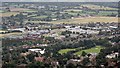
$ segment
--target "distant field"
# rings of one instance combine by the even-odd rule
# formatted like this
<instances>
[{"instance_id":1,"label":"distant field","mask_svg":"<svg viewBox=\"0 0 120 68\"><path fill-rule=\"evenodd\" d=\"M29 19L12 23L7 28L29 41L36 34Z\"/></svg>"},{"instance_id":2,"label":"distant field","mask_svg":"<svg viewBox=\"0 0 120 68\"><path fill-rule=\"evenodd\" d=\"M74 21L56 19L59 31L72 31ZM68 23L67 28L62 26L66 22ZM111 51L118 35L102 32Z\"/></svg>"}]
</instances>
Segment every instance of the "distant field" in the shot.
<instances>
[{"instance_id":1,"label":"distant field","mask_svg":"<svg viewBox=\"0 0 120 68\"><path fill-rule=\"evenodd\" d=\"M88 53L99 53L101 49L105 48L104 47L98 46L94 47L89 49L83 50L82 50L78 52L74 53L77 55L81 55L84 50L87 54Z\"/></svg>"},{"instance_id":2,"label":"distant field","mask_svg":"<svg viewBox=\"0 0 120 68\"><path fill-rule=\"evenodd\" d=\"M32 9L22 8L10 8L10 11L13 12L17 12L26 11L30 11Z\"/></svg>"},{"instance_id":3,"label":"distant field","mask_svg":"<svg viewBox=\"0 0 120 68\"><path fill-rule=\"evenodd\" d=\"M93 10L119 10L116 8L106 7L97 5L89 4L84 4L81 6L86 7Z\"/></svg>"},{"instance_id":4,"label":"distant field","mask_svg":"<svg viewBox=\"0 0 120 68\"><path fill-rule=\"evenodd\" d=\"M22 12L39 12L37 10L33 10L29 9L30 10L25 10Z\"/></svg>"},{"instance_id":5,"label":"distant field","mask_svg":"<svg viewBox=\"0 0 120 68\"><path fill-rule=\"evenodd\" d=\"M49 16L37 16L32 18L42 18L40 19L44 18L47 18Z\"/></svg>"},{"instance_id":6,"label":"distant field","mask_svg":"<svg viewBox=\"0 0 120 68\"><path fill-rule=\"evenodd\" d=\"M68 14L75 16L79 13L68 12Z\"/></svg>"},{"instance_id":7,"label":"distant field","mask_svg":"<svg viewBox=\"0 0 120 68\"><path fill-rule=\"evenodd\" d=\"M37 16L37 14L33 14L31 15L27 15L27 17L33 17Z\"/></svg>"},{"instance_id":8,"label":"distant field","mask_svg":"<svg viewBox=\"0 0 120 68\"><path fill-rule=\"evenodd\" d=\"M20 13L18 12L7 12L3 13L0 13L1 14L2 14L0 17L8 17L12 15L16 15Z\"/></svg>"},{"instance_id":9,"label":"distant field","mask_svg":"<svg viewBox=\"0 0 120 68\"><path fill-rule=\"evenodd\" d=\"M82 24L92 22L118 22L118 18L116 17L81 17L81 18L67 19L66 19L55 21L50 22L50 23L57 24L64 24L62 23L69 24Z\"/></svg>"},{"instance_id":10,"label":"distant field","mask_svg":"<svg viewBox=\"0 0 120 68\"><path fill-rule=\"evenodd\" d=\"M66 9L68 10L64 10L64 12L81 12L83 10L75 9Z\"/></svg>"},{"instance_id":11,"label":"distant field","mask_svg":"<svg viewBox=\"0 0 120 68\"><path fill-rule=\"evenodd\" d=\"M41 21L25 21L25 23L29 22L34 23L41 23Z\"/></svg>"},{"instance_id":12,"label":"distant field","mask_svg":"<svg viewBox=\"0 0 120 68\"><path fill-rule=\"evenodd\" d=\"M9 16L19 14L21 12L38 12L35 10L23 8L10 8L10 11L12 12L2 12L4 11L0 10L0 15L2 14L2 16L1 15L0 17L9 17Z\"/></svg>"},{"instance_id":13,"label":"distant field","mask_svg":"<svg viewBox=\"0 0 120 68\"><path fill-rule=\"evenodd\" d=\"M117 15L118 13L118 11L99 11L99 14L98 15L104 16L108 15L115 14Z\"/></svg>"},{"instance_id":14,"label":"distant field","mask_svg":"<svg viewBox=\"0 0 120 68\"><path fill-rule=\"evenodd\" d=\"M10 33L4 34L0 34L0 38L7 37L13 35L21 35L23 33L14 32L16 33Z\"/></svg>"}]
</instances>

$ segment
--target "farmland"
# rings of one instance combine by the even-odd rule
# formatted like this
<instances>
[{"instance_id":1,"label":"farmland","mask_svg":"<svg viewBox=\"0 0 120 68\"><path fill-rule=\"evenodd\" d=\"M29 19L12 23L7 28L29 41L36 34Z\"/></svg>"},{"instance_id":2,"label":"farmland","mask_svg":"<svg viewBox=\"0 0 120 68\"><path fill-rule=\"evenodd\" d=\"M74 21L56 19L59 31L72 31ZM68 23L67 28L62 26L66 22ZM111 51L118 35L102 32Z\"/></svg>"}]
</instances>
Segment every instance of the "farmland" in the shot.
<instances>
[{"instance_id":1,"label":"farmland","mask_svg":"<svg viewBox=\"0 0 120 68\"><path fill-rule=\"evenodd\" d=\"M64 12L81 12L83 10L71 9L67 9L69 10L64 10Z\"/></svg>"},{"instance_id":2,"label":"farmland","mask_svg":"<svg viewBox=\"0 0 120 68\"><path fill-rule=\"evenodd\" d=\"M99 11L98 15L103 16L111 15L114 14L118 14L118 12L116 11Z\"/></svg>"},{"instance_id":3,"label":"farmland","mask_svg":"<svg viewBox=\"0 0 120 68\"><path fill-rule=\"evenodd\" d=\"M32 12L39 12L37 10L33 10L29 9L30 10L23 10L23 12L29 12L27 13Z\"/></svg>"},{"instance_id":4,"label":"farmland","mask_svg":"<svg viewBox=\"0 0 120 68\"><path fill-rule=\"evenodd\" d=\"M19 12L26 11L30 11L30 9L22 8L10 8L10 11L13 12Z\"/></svg>"},{"instance_id":5,"label":"farmland","mask_svg":"<svg viewBox=\"0 0 120 68\"><path fill-rule=\"evenodd\" d=\"M8 11L4 12L3 10L0 10L0 14L2 14L1 18L2 17L10 17L8 16L19 14L21 12L38 12L35 10L22 8L10 8L10 12L6 12Z\"/></svg>"},{"instance_id":6,"label":"farmland","mask_svg":"<svg viewBox=\"0 0 120 68\"><path fill-rule=\"evenodd\" d=\"M61 24L59 23L63 24L61 23L70 24L82 24L92 22L118 22L118 18L116 17L81 17L81 18L67 19L66 19L55 21L49 22L55 24Z\"/></svg>"},{"instance_id":7,"label":"farmland","mask_svg":"<svg viewBox=\"0 0 120 68\"><path fill-rule=\"evenodd\" d=\"M22 33L14 32L15 33L10 33L4 34L0 34L0 38L12 36L13 35L14 36L18 35L22 35Z\"/></svg>"},{"instance_id":8,"label":"farmland","mask_svg":"<svg viewBox=\"0 0 120 68\"><path fill-rule=\"evenodd\" d=\"M109 66L113 66L112 68L115 66L118 68L117 65L119 62L120 57L119 36L120 36L118 31L119 31L118 23L119 23L118 19L120 19L118 13L118 8L117 3L97 2L89 2L91 3L85 2L4 2L0 8L0 12L2 21L1 20L0 27L0 39L2 42L2 46L1 48L3 49L2 56L2 63L3 68L7 68L7 66L10 68L17 68L22 67L29 68L33 67L34 68L38 67L41 68L91 68L89 67L98 68L105 68L103 67L109 68ZM11 66L13 67L9 67L9 65Z\"/></svg>"},{"instance_id":9,"label":"farmland","mask_svg":"<svg viewBox=\"0 0 120 68\"><path fill-rule=\"evenodd\" d=\"M8 17L12 15L16 15L20 13L18 12L7 12L3 13L0 13L1 14L3 15L0 17Z\"/></svg>"},{"instance_id":10,"label":"farmland","mask_svg":"<svg viewBox=\"0 0 120 68\"><path fill-rule=\"evenodd\" d=\"M89 4L85 4L81 6L86 7L93 10L119 10L115 8L100 6L98 5Z\"/></svg>"}]
</instances>

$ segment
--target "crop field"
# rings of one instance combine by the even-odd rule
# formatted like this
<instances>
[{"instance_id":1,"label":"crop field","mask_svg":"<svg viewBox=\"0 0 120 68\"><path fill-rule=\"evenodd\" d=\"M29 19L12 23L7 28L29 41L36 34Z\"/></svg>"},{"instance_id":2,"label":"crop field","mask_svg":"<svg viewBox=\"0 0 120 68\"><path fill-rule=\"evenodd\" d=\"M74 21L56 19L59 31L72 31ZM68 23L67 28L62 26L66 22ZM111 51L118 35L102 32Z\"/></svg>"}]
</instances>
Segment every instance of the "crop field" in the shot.
<instances>
[{"instance_id":1,"label":"crop field","mask_svg":"<svg viewBox=\"0 0 120 68\"><path fill-rule=\"evenodd\" d=\"M23 10L23 12L29 12L27 13L32 12L39 12L37 10L33 10L29 9L30 10Z\"/></svg>"},{"instance_id":2,"label":"crop field","mask_svg":"<svg viewBox=\"0 0 120 68\"><path fill-rule=\"evenodd\" d=\"M30 15L27 15L27 17L36 17L37 15L38 14L34 14Z\"/></svg>"},{"instance_id":3,"label":"crop field","mask_svg":"<svg viewBox=\"0 0 120 68\"><path fill-rule=\"evenodd\" d=\"M82 12L82 10L76 9L67 9L69 10L64 10L64 12Z\"/></svg>"},{"instance_id":4,"label":"crop field","mask_svg":"<svg viewBox=\"0 0 120 68\"><path fill-rule=\"evenodd\" d=\"M29 11L31 9L21 8L10 8L10 11L13 12L18 12L25 11Z\"/></svg>"},{"instance_id":5,"label":"crop field","mask_svg":"<svg viewBox=\"0 0 120 68\"><path fill-rule=\"evenodd\" d=\"M116 14L117 16L118 12L119 11L99 11L98 15L103 16L114 14Z\"/></svg>"},{"instance_id":6,"label":"crop field","mask_svg":"<svg viewBox=\"0 0 120 68\"><path fill-rule=\"evenodd\" d=\"M89 4L84 4L81 6L86 7L93 10L119 10L116 8L106 7L97 5Z\"/></svg>"},{"instance_id":7,"label":"crop field","mask_svg":"<svg viewBox=\"0 0 120 68\"><path fill-rule=\"evenodd\" d=\"M32 18L42 18L40 19L44 18L47 18L49 16L36 16Z\"/></svg>"},{"instance_id":8,"label":"crop field","mask_svg":"<svg viewBox=\"0 0 120 68\"><path fill-rule=\"evenodd\" d=\"M84 11L84 14L96 14L96 12L94 11Z\"/></svg>"},{"instance_id":9,"label":"crop field","mask_svg":"<svg viewBox=\"0 0 120 68\"><path fill-rule=\"evenodd\" d=\"M18 12L6 12L4 13L0 13L1 16L0 17L8 17L12 15L16 15L20 13Z\"/></svg>"},{"instance_id":10,"label":"crop field","mask_svg":"<svg viewBox=\"0 0 120 68\"><path fill-rule=\"evenodd\" d=\"M10 11L12 12L4 12L1 10L0 9L0 14L1 16L0 17L10 17L8 16L19 14L21 12L38 12L35 10L28 9L22 8L10 8Z\"/></svg>"},{"instance_id":11,"label":"crop field","mask_svg":"<svg viewBox=\"0 0 120 68\"><path fill-rule=\"evenodd\" d=\"M25 23L29 22L34 23L41 23L43 21L25 21Z\"/></svg>"},{"instance_id":12,"label":"crop field","mask_svg":"<svg viewBox=\"0 0 120 68\"><path fill-rule=\"evenodd\" d=\"M21 35L23 33L15 32L14 33L10 33L4 34L0 34L0 38L11 36L14 35L12 36L17 35Z\"/></svg>"},{"instance_id":13,"label":"crop field","mask_svg":"<svg viewBox=\"0 0 120 68\"><path fill-rule=\"evenodd\" d=\"M80 18L66 19L55 21L50 22L50 23L57 24L64 24L62 23L67 24L82 24L92 22L110 22L108 23L114 22L118 22L118 18L116 17L80 17Z\"/></svg>"}]
</instances>

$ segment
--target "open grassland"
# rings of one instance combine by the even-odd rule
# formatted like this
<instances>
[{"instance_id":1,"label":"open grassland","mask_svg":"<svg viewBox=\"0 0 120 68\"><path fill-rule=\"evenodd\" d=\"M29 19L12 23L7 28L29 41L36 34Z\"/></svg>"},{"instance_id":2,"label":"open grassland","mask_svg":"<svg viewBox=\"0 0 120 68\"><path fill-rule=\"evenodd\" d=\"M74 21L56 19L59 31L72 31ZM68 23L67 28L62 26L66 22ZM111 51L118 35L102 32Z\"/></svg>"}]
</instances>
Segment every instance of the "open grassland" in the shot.
<instances>
[{"instance_id":1,"label":"open grassland","mask_svg":"<svg viewBox=\"0 0 120 68\"><path fill-rule=\"evenodd\" d=\"M99 11L98 15L103 16L115 14L117 15L118 13L118 11Z\"/></svg>"},{"instance_id":2,"label":"open grassland","mask_svg":"<svg viewBox=\"0 0 120 68\"><path fill-rule=\"evenodd\" d=\"M10 8L10 11L13 12L19 12L31 10L32 9L22 8Z\"/></svg>"},{"instance_id":3,"label":"open grassland","mask_svg":"<svg viewBox=\"0 0 120 68\"><path fill-rule=\"evenodd\" d=\"M0 38L11 36L20 35L22 35L22 33L16 32L12 33L10 33L4 34L0 34Z\"/></svg>"},{"instance_id":4,"label":"open grassland","mask_svg":"<svg viewBox=\"0 0 120 68\"><path fill-rule=\"evenodd\" d=\"M10 8L10 11L13 12L37 12L39 11L31 9L25 8Z\"/></svg>"},{"instance_id":5,"label":"open grassland","mask_svg":"<svg viewBox=\"0 0 120 68\"><path fill-rule=\"evenodd\" d=\"M82 50L78 52L74 53L77 55L81 55L84 50L86 53L99 53L101 49L103 49L105 47L97 46L89 49Z\"/></svg>"},{"instance_id":6,"label":"open grassland","mask_svg":"<svg viewBox=\"0 0 120 68\"><path fill-rule=\"evenodd\" d=\"M36 17L37 15L38 14L27 15L26 13L27 17Z\"/></svg>"},{"instance_id":7,"label":"open grassland","mask_svg":"<svg viewBox=\"0 0 120 68\"><path fill-rule=\"evenodd\" d=\"M34 23L41 23L43 21L25 21L24 24L29 23L27 22Z\"/></svg>"},{"instance_id":8,"label":"open grassland","mask_svg":"<svg viewBox=\"0 0 120 68\"><path fill-rule=\"evenodd\" d=\"M68 10L64 10L64 12L82 12L82 10L76 9L66 9Z\"/></svg>"},{"instance_id":9,"label":"open grassland","mask_svg":"<svg viewBox=\"0 0 120 68\"><path fill-rule=\"evenodd\" d=\"M10 11L12 12L3 12L1 9L0 13L0 17L10 17L8 16L19 14L21 12L38 12L35 10L23 8L10 8Z\"/></svg>"},{"instance_id":10,"label":"open grassland","mask_svg":"<svg viewBox=\"0 0 120 68\"><path fill-rule=\"evenodd\" d=\"M114 22L118 22L118 18L116 17L82 17L78 18L70 19L66 19L55 21L49 22L55 24L64 24L62 23L67 24L82 24L92 22L110 22L108 23Z\"/></svg>"},{"instance_id":11,"label":"open grassland","mask_svg":"<svg viewBox=\"0 0 120 68\"><path fill-rule=\"evenodd\" d=\"M49 17L44 15L42 16L36 16L32 18L38 18L43 19L41 18L45 18Z\"/></svg>"},{"instance_id":12,"label":"open grassland","mask_svg":"<svg viewBox=\"0 0 120 68\"><path fill-rule=\"evenodd\" d=\"M68 14L75 16L79 13L68 12Z\"/></svg>"},{"instance_id":13,"label":"open grassland","mask_svg":"<svg viewBox=\"0 0 120 68\"><path fill-rule=\"evenodd\" d=\"M94 47L89 49L81 50L73 54L80 55L81 55L84 50L86 53L99 53L101 49L105 48L104 47L98 46ZM65 54L71 51L73 51L79 48L75 48L73 49L62 49L58 51L58 53L63 54Z\"/></svg>"},{"instance_id":14,"label":"open grassland","mask_svg":"<svg viewBox=\"0 0 120 68\"><path fill-rule=\"evenodd\" d=\"M67 52L77 50L75 49L63 49L58 52L58 53L62 54L66 54Z\"/></svg>"},{"instance_id":15,"label":"open grassland","mask_svg":"<svg viewBox=\"0 0 120 68\"><path fill-rule=\"evenodd\" d=\"M37 10L33 10L29 9L30 10L25 10L22 12L29 12L27 13L32 12L30 13L35 12L39 12Z\"/></svg>"},{"instance_id":16,"label":"open grassland","mask_svg":"<svg viewBox=\"0 0 120 68\"><path fill-rule=\"evenodd\" d=\"M18 12L7 12L3 13L0 13L0 17L8 17L12 15L16 15L20 13Z\"/></svg>"},{"instance_id":17,"label":"open grassland","mask_svg":"<svg viewBox=\"0 0 120 68\"><path fill-rule=\"evenodd\" d=\"M81 6L86 7L93 10L119 10L116 8L106 7L97 5L89 4L84 4Z\"/></svg>"}]
</instances>

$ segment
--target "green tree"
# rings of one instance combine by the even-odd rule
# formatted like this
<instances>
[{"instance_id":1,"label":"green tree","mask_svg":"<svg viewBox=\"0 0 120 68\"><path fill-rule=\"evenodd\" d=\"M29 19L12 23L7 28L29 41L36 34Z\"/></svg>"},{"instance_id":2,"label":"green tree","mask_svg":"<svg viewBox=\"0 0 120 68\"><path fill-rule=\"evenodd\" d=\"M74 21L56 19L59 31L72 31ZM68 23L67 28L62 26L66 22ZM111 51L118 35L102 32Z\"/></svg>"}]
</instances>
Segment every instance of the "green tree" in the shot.
<instances>
[{"instance_id":1,"label":"green tree","mask_svg":"<svg viewBox=\"0 0 120 68\"><path fill-rule=\"evenodd\" d=\"M81 55L84 56L88 54L84 51L83 50Z\"/></svg>"}]
</instances>

